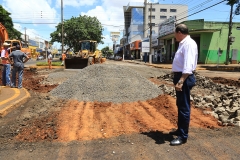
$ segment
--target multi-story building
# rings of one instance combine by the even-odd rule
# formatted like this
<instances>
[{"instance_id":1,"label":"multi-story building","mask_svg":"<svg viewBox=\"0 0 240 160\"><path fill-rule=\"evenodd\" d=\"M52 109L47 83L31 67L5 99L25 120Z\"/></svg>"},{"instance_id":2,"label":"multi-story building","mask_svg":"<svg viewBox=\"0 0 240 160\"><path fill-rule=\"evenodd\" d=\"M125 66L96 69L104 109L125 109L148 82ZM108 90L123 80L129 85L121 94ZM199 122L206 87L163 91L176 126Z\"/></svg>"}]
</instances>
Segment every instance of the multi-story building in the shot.
<instances>
[{"instance_id":1,"label":"multi-story building","mask_svg":"<svg viewBox=\"0 0 240 160\"><path fill-rule=\"evenodd\" d=\"M125 33L125 37L126 37L124 41L125 42L123 46L125 46L125 58L129 57L132 53L136 59L140 58L141 50L141 44L136 44L141 42L144 38L145 39L151 35L155 38L158 33L158 24L164 21L170 17L174 16L178 17L176 19L180 22L186 20L187 15L188 11L188 6L186 5L163 4L159 4L147 3L147 0L145 0L144 3L135 2L135 3L130 2L127 6L123 6L124 13ZM154 52L154 48L152 48L150 53ZM152 31L152 33L150 33L150 32L150 27Z\"/></svg>"}]
</instances>

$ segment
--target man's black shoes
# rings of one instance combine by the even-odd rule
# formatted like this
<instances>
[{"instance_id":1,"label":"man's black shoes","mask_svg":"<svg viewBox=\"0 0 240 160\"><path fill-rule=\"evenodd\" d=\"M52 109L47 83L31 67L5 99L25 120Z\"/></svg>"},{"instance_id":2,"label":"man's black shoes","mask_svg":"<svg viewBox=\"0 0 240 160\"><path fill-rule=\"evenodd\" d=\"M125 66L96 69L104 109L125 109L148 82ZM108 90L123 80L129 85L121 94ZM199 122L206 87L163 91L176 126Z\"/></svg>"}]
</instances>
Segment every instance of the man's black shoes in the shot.
<instances>
[{"instance_id":1,"label":"man's black shoes","mask_svg":"<svg viewBox=\"0 0 240 160\"><path fill-rule=\"evenodd\" d=\"M179 131L177 130L169 132L170 135L174 135L178 136L179 135Z\"/></svg>"},{"instance_id":2,"label":"man's black shoes","mask_svg":"<svg viewBox=\"0 0 240 160\"><path fill-rule=\"evenodd\" d=\"M175 139L170 142L170 145L173 146L181 145L187 142L187 139L183 139L179 137Z\"/></svg>"}]
</instances>

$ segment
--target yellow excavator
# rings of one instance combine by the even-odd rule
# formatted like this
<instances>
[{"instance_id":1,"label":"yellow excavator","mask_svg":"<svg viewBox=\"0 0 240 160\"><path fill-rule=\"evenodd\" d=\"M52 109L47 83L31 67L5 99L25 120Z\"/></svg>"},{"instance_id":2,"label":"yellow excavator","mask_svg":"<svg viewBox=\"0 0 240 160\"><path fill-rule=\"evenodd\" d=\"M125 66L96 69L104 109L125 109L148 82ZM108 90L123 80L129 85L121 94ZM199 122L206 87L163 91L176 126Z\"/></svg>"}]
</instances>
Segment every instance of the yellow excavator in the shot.
<instances>
[{"instance_id":1,"label":"yellow excavator","mask_svg":"<svg viewBox=\"0 0 240 160\"><path fill-rule=\"evenodd\" d=\"M65 61L65 68L68 69L81 69L90 65L97 63L102 63L102 55L101 51L100 51L96 49L97 45L97 41L91 40L83 40L79 42L80 48L79 52L75 55L69 58L66 58Z\"/></svg>"}]
</instances>

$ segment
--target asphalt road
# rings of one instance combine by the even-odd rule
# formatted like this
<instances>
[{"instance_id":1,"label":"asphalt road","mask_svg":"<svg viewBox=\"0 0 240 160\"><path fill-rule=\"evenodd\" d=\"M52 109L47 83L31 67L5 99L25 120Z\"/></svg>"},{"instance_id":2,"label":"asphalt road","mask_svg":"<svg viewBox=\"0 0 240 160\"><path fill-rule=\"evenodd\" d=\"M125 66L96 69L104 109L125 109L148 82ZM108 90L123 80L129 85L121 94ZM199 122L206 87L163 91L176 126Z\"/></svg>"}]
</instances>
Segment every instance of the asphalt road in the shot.
<instances>
[{"instance_id":1,"label":"asphalt road","mask_svg":"<svg viewBox=\"0 0 240 160\"><path fill-rule=\"evenodd\" d=\"M64 160L87 159L102 160L102 159L121 160L160 160L158 159L167 160L184 160L188 159L199 160L212 160L224 160L229 159L236 160L240 160L240 151L239 147L240 137L240 127L226 127L218 129L210 129L190 128L190 136L186 144L179 146L170 147L169 142L174 138L170 135L159 131L150 131L142 133L135 133L128 135L121 135L116 137L92 140L61 142L43 140L37 142L13 141L13 136L17 131L13 124L17 122L16 117L21 116L28 107L37 107L36 103L40 102L44 104L46 101L42 98L37 97L37 94L33 93L36 98L32 98L32 103L27 103L9 115L0 120L0 131L3 131L7 129L11 131L7 134L0 133L1 144L0 145L0 159L6 160L10 159L39 160L37 159L51 160L55 159ZM136 71L145 76L157 76L158 69L154 70L150 67L146 67L142 68L137 65L128 65L133 68L140 68ZM121 62L116 62L116 65L125 65ZM29 61L28 63L32 64L36 63L36 61Z\"/></svg>"},{"instance_id":2,"label":"asphalt road","mask_svg":"<svg viewBox=\"0 0 240 160\"><path fill-rule=\"evenodd\" d=\"M35 66L37 64L35 63L42 62L47 62L47 60L45 59L41 60L31 59L25 63L25 67L31 66ZM54 58L53 61L60 61L59 58Z\"/></svg>"}]
</instances>

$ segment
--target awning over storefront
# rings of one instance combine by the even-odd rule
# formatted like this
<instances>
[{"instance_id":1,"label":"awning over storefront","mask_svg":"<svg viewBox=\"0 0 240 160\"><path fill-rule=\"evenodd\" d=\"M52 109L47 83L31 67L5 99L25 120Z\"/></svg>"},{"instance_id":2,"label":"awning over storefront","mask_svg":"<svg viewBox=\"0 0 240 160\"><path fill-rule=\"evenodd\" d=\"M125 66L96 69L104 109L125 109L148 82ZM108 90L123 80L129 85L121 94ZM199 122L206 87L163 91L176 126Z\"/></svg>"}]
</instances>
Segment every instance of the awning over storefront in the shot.
<instances>
[{"instance_id":1,"label":"awning over storefront","mask_svg":"<svg viewBox=\"0 0 240 160\"><path fill-rule=\"evenodd\" d=\"M222 29L199 29L197 30L189 30L189 34L192 35L190 34L201 33L210 33L219 31ZM170 34L169 34L162 37L159 37L159 39L168 39L174 37L174 33Z\"/></svg>"}]
</instances>

